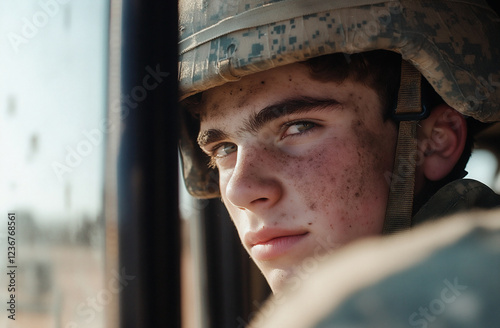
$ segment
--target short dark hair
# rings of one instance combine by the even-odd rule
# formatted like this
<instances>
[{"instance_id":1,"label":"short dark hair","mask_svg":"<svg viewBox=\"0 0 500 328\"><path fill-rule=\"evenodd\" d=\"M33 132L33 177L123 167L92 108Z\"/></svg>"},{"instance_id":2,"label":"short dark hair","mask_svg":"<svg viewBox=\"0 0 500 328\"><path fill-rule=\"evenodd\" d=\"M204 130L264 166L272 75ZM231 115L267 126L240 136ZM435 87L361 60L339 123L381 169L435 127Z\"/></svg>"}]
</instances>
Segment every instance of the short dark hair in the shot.
<instances>
[{"instance_id":1,"label":"short dark hair","mask_svg":"<svg viewBox=\"0 0 500 328\"><path fill-rule=\"evenodd\" d=\"M323 82L332 81L340 83L347 79L360 83L374 90L378 95L382 105L387 111L383 113L385 118L389 118L394 100L397 96L399 90L401 63L401 56L397 53L387 51L377 50L373 51L353 54L336 53L313 58L303 62L304 64L309 65L311 78Z\"/></svg>"}]
</instances>

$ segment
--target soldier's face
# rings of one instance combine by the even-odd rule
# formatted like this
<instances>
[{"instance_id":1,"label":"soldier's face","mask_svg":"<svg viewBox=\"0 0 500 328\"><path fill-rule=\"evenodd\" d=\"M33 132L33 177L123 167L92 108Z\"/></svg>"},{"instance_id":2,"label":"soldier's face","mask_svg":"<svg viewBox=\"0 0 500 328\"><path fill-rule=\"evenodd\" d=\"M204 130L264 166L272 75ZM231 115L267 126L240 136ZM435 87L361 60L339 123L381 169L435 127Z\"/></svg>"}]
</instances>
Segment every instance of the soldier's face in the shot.
<instances>
[{"instance_id":1,"label":"soldier's face","mask_svg":"<svg viewBox=\"0 0 500 328\"><path fill-rule=\"evenodd\" d=\"M220 174L220 187L222 199L230 214L244 246L265 276L275 293L286 287L294 288L333 250L357 238L381 233L384 218L389 187L386 177L391 170L395 148L396 130L394 123L384 120L379 96L369 87L348 80L340 84L332 82L320 82L310 78L307 65L293 64L245 77L236 83L229 83L203 93L201 125L199 142L203 150L212 156Z\"/></svg>"}]
</instances>

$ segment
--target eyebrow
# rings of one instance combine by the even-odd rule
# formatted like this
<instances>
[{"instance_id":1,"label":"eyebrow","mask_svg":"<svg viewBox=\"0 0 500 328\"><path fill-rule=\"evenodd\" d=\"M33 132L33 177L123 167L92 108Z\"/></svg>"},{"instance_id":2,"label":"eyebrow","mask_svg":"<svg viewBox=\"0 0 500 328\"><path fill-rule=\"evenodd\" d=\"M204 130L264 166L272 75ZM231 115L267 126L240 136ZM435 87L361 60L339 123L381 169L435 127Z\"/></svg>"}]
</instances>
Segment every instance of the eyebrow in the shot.
<instances>
[{"instance_id":1,"label":"eyebrow","mask_svg":"<svg viewBox=\"0 0 500 328\"><path fill-rule=\"evenodd\" d=\"M286 99L282 101L268 106L246 119L242 128L236 133L250 132L257 133L264 126L271 121L290 115L313 111L317 111L336 108L341 104L337 101L329 98L298 97L294 98ZM210 129L205 131L201 131L197 140L200 147L228 138L228 134L219 129Z\"/></svg>"},{"instance_id":2,"label":"eyebrow","mask_svg":"<svg viewBox=\"0 0 500 328\"><path fill-rule=\"evenodd\" d=\"M206 131L204 131L199 133L197 140L198 143L200 147L203 147L209 144L228 138L227 134L221 130L217 129L210 129Z\"/></svg>"}]
</instances>

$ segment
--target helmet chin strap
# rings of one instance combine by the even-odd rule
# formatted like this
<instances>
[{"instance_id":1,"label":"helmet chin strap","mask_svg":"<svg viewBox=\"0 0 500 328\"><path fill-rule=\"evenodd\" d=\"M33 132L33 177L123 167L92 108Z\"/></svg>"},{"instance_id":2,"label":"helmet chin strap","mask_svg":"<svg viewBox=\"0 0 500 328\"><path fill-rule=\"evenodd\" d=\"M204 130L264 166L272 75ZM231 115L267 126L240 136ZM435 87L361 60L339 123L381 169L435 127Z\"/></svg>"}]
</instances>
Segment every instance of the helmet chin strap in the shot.
<instances>
[{"instance_id":1,"label":"helmet chin strap","mask_svg":"<svg viewBox=\"0 0 500 328\"><path fill-rule=\"evenodd\" d=\"M416 160L417 152L417 123L422 117L425 111L422 107L421 94L421 73L412 65L403 59L401 70L401 82L398 97L397 106L394 117L399 123L399 131L392 175L391 180L385 219L383 229L383 234L390 234L409 229L411 225L414 193Z\"/></svg>"}]
</instances>

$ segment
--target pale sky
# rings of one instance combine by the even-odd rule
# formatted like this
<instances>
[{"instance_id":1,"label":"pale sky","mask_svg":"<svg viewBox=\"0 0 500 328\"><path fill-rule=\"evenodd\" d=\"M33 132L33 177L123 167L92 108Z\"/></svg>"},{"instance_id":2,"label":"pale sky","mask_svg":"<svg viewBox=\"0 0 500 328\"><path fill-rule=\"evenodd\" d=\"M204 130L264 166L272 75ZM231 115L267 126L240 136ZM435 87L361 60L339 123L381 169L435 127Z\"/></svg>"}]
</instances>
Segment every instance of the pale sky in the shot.
<instances>
[{"instance_id":1,"label":"pale sky","mask_svg":"<svg viewBox=\"0 0 500 328\"><path fill-rule=\"evenodd\" d=\"M0 88L0 148L3 154L0 158L0 212L30 210L38 218L60 220L86 213L93 216L101 210L105 135L95 132L93 141L83 133L100 127L100 123L105 117L107 19L108 15L107 1L97 0L74 0L61 4L55 0L52 7L42 8L41 3L49 3L30 0L1 0L0 5ZM71 172L61 172L59 179L53 168L55 162L70 168ZM79 164L69 154L73 151L82 155ZM67 159L68 155L71 163L74 167L68 166Z\"/></svg>"}]
</instances>

